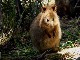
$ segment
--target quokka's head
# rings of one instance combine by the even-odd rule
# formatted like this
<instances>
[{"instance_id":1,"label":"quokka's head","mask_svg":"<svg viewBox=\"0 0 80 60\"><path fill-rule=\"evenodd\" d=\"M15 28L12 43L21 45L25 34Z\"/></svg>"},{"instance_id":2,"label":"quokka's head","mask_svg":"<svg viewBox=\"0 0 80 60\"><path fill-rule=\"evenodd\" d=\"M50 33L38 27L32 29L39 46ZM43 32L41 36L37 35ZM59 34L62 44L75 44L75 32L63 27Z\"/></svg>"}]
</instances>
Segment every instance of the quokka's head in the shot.
<instances>
[{"instance_id":1,"label":"quokka's head","mask_svg":"<svg viewBox=\"0 0 80 60\"><path fill-rule=\"evenodd\" d=\"M56 10L56 5L51 5L53 6L46 6L42 7L42 11L40 12L42 12L41 19L39 25L41 28L51 30L55 27L54 26L58 24L58 20L59 20Z\"/></svg>"}]
</instances>

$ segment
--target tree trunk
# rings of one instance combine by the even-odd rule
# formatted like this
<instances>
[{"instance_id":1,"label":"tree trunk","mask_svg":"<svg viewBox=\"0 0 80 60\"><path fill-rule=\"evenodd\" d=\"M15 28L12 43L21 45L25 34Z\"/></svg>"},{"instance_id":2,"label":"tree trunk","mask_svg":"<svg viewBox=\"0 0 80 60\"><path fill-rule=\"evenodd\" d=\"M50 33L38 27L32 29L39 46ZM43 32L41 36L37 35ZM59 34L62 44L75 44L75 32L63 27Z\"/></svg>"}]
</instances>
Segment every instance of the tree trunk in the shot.
<instances>
[{"instance_id":1,"label":"tree trunk","mask_svg":"<svg viewBox=\"0 0 80 60\"><path fill-rule=\"evenodd\" d=\"M1 32L2 22L2 5L1 7L2 0L0 0L0 30Z\"/></svg>"}]
</instances>

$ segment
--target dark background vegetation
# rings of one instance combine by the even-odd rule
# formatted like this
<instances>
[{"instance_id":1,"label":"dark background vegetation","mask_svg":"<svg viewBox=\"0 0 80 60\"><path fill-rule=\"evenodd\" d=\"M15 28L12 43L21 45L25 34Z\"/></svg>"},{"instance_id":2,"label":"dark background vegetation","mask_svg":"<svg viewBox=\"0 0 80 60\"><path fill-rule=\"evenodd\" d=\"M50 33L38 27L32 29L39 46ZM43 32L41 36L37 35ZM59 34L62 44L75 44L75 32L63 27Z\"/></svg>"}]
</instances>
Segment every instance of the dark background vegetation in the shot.
<instances>
[{"instance_id":1,"label":"dark background vegetation","mask_svg":"<svg viewBox=\"0 0 80 60\"><path fill-rule=\"evenodd\" d=\"M41 2L41 0L36 0L34 3L34 0L21 0L23 1L17 0L0 0L0 42L1 40L0 45L1 58L4 60L9 60L10 58L12 59L16 58L17 59L21 59L26 60L27 58L27 60L31 58L33 56L35 56L39 54L39 52L34 49L32 45L29 33L30 25L31 23L40 11L41 5L42 7ZM75 42L79 44L80 44L80 0L69 0L69 2L65 3L64 2L66 1L62 0L56 0L57 6L58 6L58 10L57 11L60 18L61 26L63 35L61 40L63 43L62 42L60 47L62 48L66 48L66 46L70 47L74 47L73 45ZM66 44L63 44L64 43Z\"/></svg>"}]
</instances>

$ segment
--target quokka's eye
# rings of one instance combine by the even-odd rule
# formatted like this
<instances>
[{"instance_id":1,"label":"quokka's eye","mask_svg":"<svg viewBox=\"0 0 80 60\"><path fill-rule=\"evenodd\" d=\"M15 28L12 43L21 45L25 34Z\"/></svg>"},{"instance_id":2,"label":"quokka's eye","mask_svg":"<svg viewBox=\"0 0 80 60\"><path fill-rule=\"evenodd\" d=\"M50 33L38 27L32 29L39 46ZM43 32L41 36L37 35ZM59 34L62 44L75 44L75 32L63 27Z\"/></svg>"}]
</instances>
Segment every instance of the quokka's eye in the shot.
<instances>
[{"instance_id":1,"label":"quokka's eye","mask_svg":"<svg viewBox=\"0 0 80 60\"><path fill-rule=\"evenodd\" d=\"M49 22L48 18L47 21L48 22Z\"/></svg>"},{"instance_id":2,"label":"quokka's eye","mask_svg":"<svg viewBox=\"0 0 80 60\"><path fill-rule=\"evenodd\" d=\"M53 20L54 22L54 17Z\"/></svg>"}]
</instances>

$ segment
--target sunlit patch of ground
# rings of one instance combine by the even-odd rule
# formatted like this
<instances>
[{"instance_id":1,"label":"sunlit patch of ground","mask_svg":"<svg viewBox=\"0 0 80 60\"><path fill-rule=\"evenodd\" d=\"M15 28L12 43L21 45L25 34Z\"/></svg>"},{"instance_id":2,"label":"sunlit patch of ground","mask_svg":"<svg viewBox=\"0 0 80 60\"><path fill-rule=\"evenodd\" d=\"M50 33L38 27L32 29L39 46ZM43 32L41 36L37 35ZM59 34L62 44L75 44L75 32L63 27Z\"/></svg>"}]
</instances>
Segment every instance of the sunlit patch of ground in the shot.
<instances>
[{"instance_id":1,"label":"sunlit patch of ground","mask_svg":"<svg viewBox=\"0 0 80 60\"><path fill-rule=\"evenodd\" d=\"M80 47L76 47L72 48L68 48L64 49L57 53L60 53L64 55L66 59L70 59L74 60L80 57Z\"/></svg>"}]
</instances>

